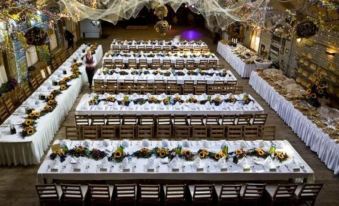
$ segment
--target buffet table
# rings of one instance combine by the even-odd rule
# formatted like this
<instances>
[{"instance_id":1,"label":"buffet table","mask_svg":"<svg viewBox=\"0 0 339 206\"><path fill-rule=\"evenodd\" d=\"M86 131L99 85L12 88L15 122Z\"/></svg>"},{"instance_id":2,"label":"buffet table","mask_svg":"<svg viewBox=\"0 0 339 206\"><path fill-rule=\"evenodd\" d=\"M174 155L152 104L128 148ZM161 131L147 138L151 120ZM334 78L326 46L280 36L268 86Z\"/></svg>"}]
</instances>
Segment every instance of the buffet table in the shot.
<instances>
[{"instance_id":1,"label":"buffet table","mask_svg":"<svg viewBox=\"0 0 339 206\"><path fill-rule=\"evenodd\" d=\"M79 70L83 74L67 83L70 87L55 98L58 103L53 111L43 116L36 120L36 132L30 136L23 137L20 133L21 131L21 125L25 120L27 108L33 108L39 110L43 109L46 102L38 97L41 95L47 95L53 90L58 90L60 86L54 86L52 82L57 81L70 74L71 72L71 66L76 58L78 63L82 62L81 57L84 55L83 50L89 47L85 45L83 45L76 51L31 95L0 127L0 165L30 165L39 163L41 158L46 150L48 149L50 143L53 139L55 134L59 129L62 122L69 112L82 88L83 83L86 78L84 65L79 66ZM102 56L102 47L98 46L96 52L95 56L100 62L100 52ZM17 133L12 135L10 132L10 123L15 126Z\"/></svg>"},{"instance_id":2,"label":"buffet table","mask_svg":"<svg viewBox=\"0 0 339 206\"><path fill-rule=\"evenodd\" d=\"M296 109L292 103L286 99L281 95L270 85L263 79L259 76L257 72L252 72L249 83L254 89L279 115L305 143L305 144L311 148L311 150L317 153L319 158L326 164L329 169L334 170L334 174L339 174L339 144L335 140L330 138L328 134L324 133L321 128L319 128L309 119L297 109Z\"/></svg>"},{"instance_id":3,"label":"buffet table","mask_svg":"<svg viewBox=\"0 0 339 206\"><path fill-rule=\"evenodd\" d=\"M205 94L201 95L168 95L164 94L158 95L139 95L135 94L129 95L120 94L116 95L91 93L93 94L85 94L81 99L76 109L75 113L79 115L152 115L156 114L160 115L164 114L171 115L204 115L208 114L213 115L233 115L262 113L264 111L260 104L254 100L254 98L249 95L251 100L248 104L244 104L242 101L244 94L234 95L232 96L238 101L232 102L226 102L231 94L225 95L211 95L209 96ZM123 101L126 101L126 97L128 97L129 104L128 106L124 105ZM220 104L216 105L213 100L219 98ZM149 103L149 101L158 101L158 103ZM175 99L180 97L180 101L175 101ZM164 101L168 101L165 106ZM210 98L211 102L206 100ZM204 101L204 103L200 103L200 101ZM193 103L194 100L198 102Z\"/></svg>"},{"instance_id":4,"label":"buffet table","mask_svg":"<svg viewBox=\"0 0 339 206\"><path fill-rule=\"evenodd\" d=\"M168 53L166 54L162 52L150 52L146 53L142 52L137 53L131 52L125 53L127 52L114 53L108 52L103 56L103 61L107 60L111 60L114 62L117 60L122 60L124 64L125 63L128 63L128 60L136 60L136 63L139 63L139 60L144 59L146 60L148 64L151 64L153 59L158 59L162 64L164 60L169 60L174 64L178 60L182 60L184 64L188 61L194 61L195 63L199 63L203 60L208 61L215 61L219 62L219 60L215 54L211 53L207 55L195 55L190 52L186 52L186 55L182 52L178 52Z\"/></svg>"},{"instance_id":5,"label":"buffet table","mask_svg":"<svg viewBox=\"0 0 339 206\"><path fill-rule=\"evenodd\" d=\"M184 81L189 80L194 81L194 84L197 84L198 81L205 81L209 84L213 84L217 81L226 83L230 81L235 82L237 80L233 73L229 70L221 72L220 70L216 70L210 69L203 72L209 74L204 75L197 70L193 71L189 71L185 69L181 70L156 70L144 69L140 70L122 69L124 70L117 69L113 71L106 71L104 67L103 69L98 69L93 78L95 80L103 80L101 81L114 80L118 82L118 83L122 83L126 80L132 80L136 83L141 80L145 80L149 83L153 83L157 80L163 80L166 84L168 80L169 81L177 81L178 84L184 84ZM190 72L195 72L195 74L191 74Z\"/></svg>"},{"instance_id":6,"label":"buffet table","mask_svg":"<svg viewBox=\"0 0 339 206\"><path fill-rule=\"evenodd\" d=\"M63 148L67 147L68 152L73 154L64 154L63 157L52 155L52 151L50 151L40 167L37 174L39 183L50 183L56 180L82 180L86 181L97 180L138 180L142 179L169 180L182 180L231 181L287 181L292 179L298 182L303 181L314 182L314 172L295 150L288 141L245 141L241 140L237 141L190 141L186 140L180 141L170 141L166 140L158 141L151 141L147 140L137 141L128 140L116 141L107 140L99 141L80 141L62 140L60 143L58 140L54 143ZM103 153L100 157L87 155L79 156L84 149L88 151L99 150ZM264 156L250 155L249 152L259 148L268 155ZM287 159L281 160L276 158L275 152L281 152L287 155ZM215 158L201 155L201 153L206 152L213 155L217 153L221 155ZM123 153L123 158L117 159L114 155L119 151ZM274 153L267 153L274 143L276 149ZM248 155L240 156L236 153L240 150ZM160 155L161 151L168 151ZM188 152L189 150L189 155L182 156ZM151 155L149 151L154 151ZM140 151L146 151L144 154Z\"/></svg>"},{"instance_id":7,"label":"buffet table","mask_svg":"<svg viewBox=\"0 0 339 206\"><path fill-rule=\"evenodd\" d=\"M252 71L254 71L258 68L256 64L254 63L248 64L246 63L232 51L237 47L232 47L221 42L219 42L217 48L217 52L231 65L233 69L235 69L239 75L243 78L249 78ZM262 63L259 64L263 66L263 67L267 67L265 66L272 64L270 63L266 63L268 64ZM238 47L243 47L242 45L238 45Z\"/></svg>"}]
</instances>

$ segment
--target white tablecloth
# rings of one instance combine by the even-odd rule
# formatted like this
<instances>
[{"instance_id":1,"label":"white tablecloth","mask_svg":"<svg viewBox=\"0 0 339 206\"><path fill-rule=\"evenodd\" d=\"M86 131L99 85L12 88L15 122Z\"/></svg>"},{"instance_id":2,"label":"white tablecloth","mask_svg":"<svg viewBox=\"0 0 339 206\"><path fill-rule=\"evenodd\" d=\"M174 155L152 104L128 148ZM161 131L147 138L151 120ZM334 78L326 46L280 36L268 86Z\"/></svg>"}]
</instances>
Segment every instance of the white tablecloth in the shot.
<instances>
[{"instance_id":1,"label":"white tablecloth","mask_svg":"<svg viewBox=\"0 0 339 206\"><path fill-rule=\"evenodd\" d=\"M59 79L63 76L63 70L66 70L68 76L70 73L70 67L74 59L78 59L80 62L80 57L83 55L82 50L89 47L82 45L79 49L62 64L38 89L0 126L0 165L30 165L39 163L41 158L53 139L55 134L59 129L59 127L73 105L81 89L86 76L83 65L79 68L82 73L80 77L69 82L70 87L61 94L56 97L57 105L53 111L39 118L36 125L36 133L30 136L24 138L18 133L22 130L19 125L16 125L17 130L17 134L11 135L9 131L8 120L13 124L20 124L24 121L22 113L24 113L26 107L42 108L45 102L39 99L39 94L47 94L57 87L52 86L52 80ZM102 55L102 48L101 46L97 48L97 53ZM101 58L97 54L96 58Z\"/></svg>"},{"instance_id":2,"label":"white tablecloth","mask_svg":"<svg viewBox=\"0 0 339 206\"><path fill-rule=\"evenodd\" d=\"M187 74L187 70L186 69L182 70L178 70L172 71L173 70L169 70L167 71L172 73L170 74L172 75L168 76L157 74L155 75L151 72L154 72L154 70L146 70L150 73L148 74L131 74L132 70L127 69L121 70L119 71L124 71L128 73L127 75L122 75L115 73L111 75L109 74L103 74L102 69L98 69L93 78L95 80L115 80L120 83L120 82L124 82L126 80L134 80L132 81L136 82L139 80L147 80L147 83L154 83L155 80L164 80L165 84L168 80L173 80L177 81L178 84L184 84L185 79L186 80L193 80L196 85L198 80L203 80L207 81L207 84L214 84L215 81L222 81L226 83L229 81L237 81L236 77L234 75L231 71L228 70L226 76L222 77L215 74L218 73L221 71L211 70L207 70L206 72L212 73L216 73L212 76L204 75L193 75ZM186 74L182 76L174 75L172 74L180 71ZM163 70L159 71L162 72L166 72ZM140 70L143 71L147 71L145 70Z\"/></svg>"},{"instance_id":3,"label":"white tablecloth","mask_svg":"<svg viewBox=\"0 0 339 206\"><path fill-rule=\"evenodd\" d=\"M204 115L208 114L213 115L219 115L248 114L261 113L264 111L260 104L254 100L254 98L250 96L253 101L246 105L239 102L233 103L228 103L224 102L218 106L209 103L209 102L204 105L197 103L186 103L171 105L164 105L163 103L157 104L148 104L148 103L141 105L135 104L131 102L129 106L120 105L116 102L114 103L105 101L101 101L98 105L89 105L89 100L91 100L94 96L99 94L93 93L91 94L85 94L81 99L76 109L76 114L83 115L116 115L114 114L127 115L129 114L138 115L171 114L172 115ZM133 94L130 100L140 98L147 98L149 95L141 95ZM207 99L207 95L195 95L198 101ZM120 93L119 95L115 96L118 101L122 100L125 95ZM160 95L153 95L161 100L167 96L164 94ZM180 95L182 100L188 99L191 95ZM100 93L99 99L110 96L107 94L101 95ZM242 99L242 95L234 95L238 99ZM229 95L220 95L221 97L226 99ZM212 95L212 100L216 95Z\"/></svg>"},{"instance_id":4,"label":"white tablecloth","mask_svg":"<svg viewBox=\"0 0 339 206\"><path fill-rule=\"evenodd\" d=\"M288 141L272 141L277 147L277 151L282 151L287 153L289 158L282 162L276 160L272 160L269 156L267 159L250 156L240 159L238 164L234 164L231 157L227 160L216 161L208 158L204 159L197 158L193 161L187 161L180 158L175 158L171 161L162 159L154 156L148 159L133 157L128 157L120 163L113 161L108 161L107 158L98 161L84 157L76 158L68 157L61 163L58 156L55 160L51 160L48 154L38 171L38 182L42 183L46 182L50 183L54 180L132 180L145 179L168 180L197 180L220 181L263 181L284 180L306 178L308 182L314 182L314 172L295 150ZM224 144L228 146L228 152L233 152L237 149L242 148L245 150L261 147L267 151L271 146L272 142L266 141L180 141L169 141L165 140L161 141L132 141L128 140L118 141L106 141L97 141L87 142L89 149L95 148L104 151L110 156L120 144L125 147L124 152L130 154L144 147L151 149L155 147L160 147L164 146L171 150L180 145L184 149L188 149L195 153L200 149L204 148L211 152L219 152ZM69 149L80 145L85 146L85 141L67 141L66 143ZM276 166L276 171L270 170L272 164ZM129 171L123 171L123 168L129 168ZM74 168L81 169L75 172ZM106 171L102 171L101 168L106 168ZM177 167L177 171L172 170ZM249 168L249 170L244 170L244 168ZM52 171L52 168L57 170Z\"/></svg>"},{"instance_id":5,"label":"white tablecloth","mask_svg":"<svg viewBox=\"0 0 339 206\"><path fill-rule=\"evenodd\" d=\"M235 69L240 76L244 78L249 78L252 71L257 69L256 65L254 64L247 64L240 58L235 54L233 53L232 48L228 45L222 44L224 43L219 42L217 48L217 52L231 65L233 69Z\"/></svg>"},{"instance_id":6,"label":"white tablecloth","mask_svg":"<svg viewBox=\"0 0 339 206\"><path fill-rule=\"evenodd\" d=\"M329 169L334 170L334 174L339 174L339 145L325 133L319 128L309 119L297 109L296 109L292 103L286 99L281 95L271 86L263 79L259 76L257 72L252 72L249 83L254 89L279 115L305 143L305 144L311 148L311 150L317 153L319 158L326 164Z\"/></svg>"},{"instance_id":7,"label":"white tablecloth","mask_svg":"<svg viewBox=\"0 0 339 206\"><path fill-rule=\"evenodd\" d=\"M152 47L153 50L156 47L160 47L162 50L164 46L166 47L183 49L188 48L186 49L197 48L203 49L204 48L208 48L207 44L205 42L201 42L199 43L195 41L186 42L180 41L174 42L176 41L166 41L166 40L150 42L152 41L145 41L141 43L137 43L135 40L127 41L118 41L114 39L111 45L111 49L128 49L132 46L133 46L138 49L139 48Z\"/></svg>"},{"instance_id":8,"label":"white tablecloth","mask_svg":"<svg viewBox=\"0 0 339 206\"><path fill-rule=\"evenodd\" d=\"M166 56L164 57L155 55L158 53L152 53L156 56L152 57L147 57L146 55L138 56L132 56L128 57L124 56L113 56L113 57L107 53L106 53L103 58L103 61L105 61L105 59L110 59L114 62L116 60L122 59L123 61L123 63L128 63L128 60L131 59L135 59L138 64L139 62L139 60L142 59L146 59L148 64L152 63L152 60L155 59L159 59L161 64L165 60L170 60L172 64L173 63L176 63L177 60L183 60L185 64L188 60L192 60L196 63L200 63L201 60L205 60L209 61L212 60L216 60L218 64L219 62L219 61L218 57L214 54L213 53L211 57L206 57L200 56L194 57L186 56L188 57L178 56L174 56L174 52L171 56ZM128 53L128 55L132 55L132 53ZM183 53L179 53L177 54L181 54Z\"/></svg>"}]
</instances>

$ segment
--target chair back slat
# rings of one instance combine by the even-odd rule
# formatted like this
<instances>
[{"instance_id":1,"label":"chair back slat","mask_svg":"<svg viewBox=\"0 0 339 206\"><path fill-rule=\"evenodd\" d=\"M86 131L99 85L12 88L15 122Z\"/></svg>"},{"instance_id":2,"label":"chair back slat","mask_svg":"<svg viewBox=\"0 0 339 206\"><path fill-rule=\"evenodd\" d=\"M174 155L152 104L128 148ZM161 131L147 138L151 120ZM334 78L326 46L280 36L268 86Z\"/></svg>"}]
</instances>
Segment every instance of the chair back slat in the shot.
<instances>
[{"instance_id":1,"label":"chair back slat","mask_svg":"<svg viewBox=\"0 0 339 206\"><path fill-rule=\"evenodd\" d=\"M243 199L253 199L257 200L262 198L265 187L265 184L255 184L249 183L245 185L244 193L243 195Z\"/></svg>"}]
</instances>

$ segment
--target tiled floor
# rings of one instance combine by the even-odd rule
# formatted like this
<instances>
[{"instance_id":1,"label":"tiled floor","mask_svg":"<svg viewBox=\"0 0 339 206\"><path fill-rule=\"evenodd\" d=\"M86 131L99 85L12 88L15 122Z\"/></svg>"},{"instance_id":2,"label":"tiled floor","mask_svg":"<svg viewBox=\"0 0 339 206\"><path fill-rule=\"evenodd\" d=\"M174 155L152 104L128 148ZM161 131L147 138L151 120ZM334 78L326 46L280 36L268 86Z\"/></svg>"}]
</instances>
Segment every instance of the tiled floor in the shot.
<instances>
[{"instance_id":1,"label":"tiled floor","mask_svg":"<svg viewBox=\"0 0 339 206\"><path fill-rule=\"evenodd\" d=\"M237 75L240 85L244 85L244 90L253 96L264 108L269 115L268 120L268 124L277 126L277 139L288 139L304 159L313 169L315 173L316 182L322 183L326 184L320 194L316 205L331 206L335 206L339 205L339 177L333 175L333 172L327 169L325 165L320 161L315 153L311 152L309 148L307 147L265 102L261 97L257 95L249 85L247 80L242 79ZM7 167L0 167L0 206L29 206L38 205L38 201L35 190L36 177L36 173L39 166L21 167L15 167L11 168ZM164 39L154 32L151 25L149 29L141 30L136 30L114 29L112 28L104 31L104 35L106 38L98 40L86 40L89 42L96 42L103 45L104 51L107 51L113 38L128 39ZM64 125L74 125L74 109L79 101L79 97L77 101L64 122L56 136L56 138L65 138ZM202 40L208 43L212 51L216 51L216 45L212 43L211 35L208 31L200 30L203 35ZM185 29L181 28L174 28L169 35L164 38L170 39L179 34ZM84 87L82 93L83 94L89 91L86 86ZM220 60L226 64L222 59ZM237 73L233 70L234 74Z\"/></svg>"}]
</instances>

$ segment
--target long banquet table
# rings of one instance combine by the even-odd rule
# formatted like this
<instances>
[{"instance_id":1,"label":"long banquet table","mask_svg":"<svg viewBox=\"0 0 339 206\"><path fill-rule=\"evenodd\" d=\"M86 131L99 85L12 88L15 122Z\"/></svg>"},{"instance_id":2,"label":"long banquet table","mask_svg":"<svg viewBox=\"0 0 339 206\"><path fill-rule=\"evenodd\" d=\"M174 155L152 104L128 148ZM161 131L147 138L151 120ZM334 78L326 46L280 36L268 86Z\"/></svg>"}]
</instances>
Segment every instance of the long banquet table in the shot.
<instances>
[{"instance_id":1,"label":"long banquet table","mask_svg":"<svg viewBox=\"0 0 339 206\"><path fill-rule=\"evenodd\" d=\"M184 84L184 81L189 80L194 81L194 84L197 84L198 81L202 80L207 82L207 84L213 84L217 81L226 83L230 81L238 81L234 75L231 71L227 70L225 76L220 76L218 70L206 70L206 72L210 72L213 76L197 74L199 75L192 75L188 74L186 69L182 70L165 70L167 71L161 70L158 74L153 74L154 70L141 70L136 74L131 73L136 70L131 70L127 69L121 70L128 74L124 75L118 73L108 74L104 74L103 69L98 69L93 78L95 80L101 80L105 81L110 80L115 80L119 83L123 83L126 80L132 80L136 83L141 80L145 80L149 83L153 83L157 80L162 80L166 83L168 81L177 81L178 84ZM171 75L163 75L159 73L169 72ZM180 72L185 75L177 75L176 72ZM147 74L143 73L147 71ZM115 70L118 71L120 70Z\"/></svg>"},{"instance_id":2,"label":"long banquet table","mask_svg":"<svg viewBox=\"0 0 339 206\"><path fill-rule=\"evenodd\" d=\"M262 113L264 111L260 104L253 99L249 94L249 96L253 101L246 105L243 105L240 101L235 103L228 103L224 102L217 106L208 102L204 104L196 103L190 103L186 102L181 104L177 103L173 105L164 105L163 103L155 104L146 102L144 105L134 104L131 100L130 106L119 105L117 101L113 102L105 101L100 101L100 103L96 105L90 105L90 100L97 95L99 99L106 98L113 95L118 101L122 101L125 95L121 93L117 95L101 94L92 93L92 94L84 94L76 108L75 114L80 115L149 115L160 114L167 115L204 115L208 114L213 115L233 115ZM151 95L141 95L133 94L129 96L129 100L142 98L145 99L149 98ZM208 95L204 94L202 95L193 95L199 101L207 99ZM159 95L153 95L151 96L160 100L165 99L168 95L163 94ZM181 99L185 101L193 96L191 95L180 95ZM212 100L215 96L219 96L225 99L229 97L229 95L211 95ZM236 98L241 99L243 94L238 95L234 95ZM174 99L175 95L169 95Z\"/></svg>"},{"instance_id":3,"label":"long banquet table","mask_svg":"<svg viewBox=\"0 0 339 206\"><path fill-rule=\"evenodd\" d=\"M217 51L237 72L241 77L245 78L249 78L252 71L255 71L257 68L256 64L249 64L245 63L242 59L235 54L234 53L232 48L228 45L224 44L221 42L219 42L217 47Z\"/></svg>"},{"instance_id":4,"label":"long banquet table","mask_svg":"<svg viewBox=\"0 0 339 206\"><path fill-rule=\"evenodd\" d=\"M239 159L237 163L233 163L233 156L229 156L228 161L224 158L217 160L209 158L201 159L196 156L191 161L176 157L172 159L155 157L154 155L149 158L138 158L134 155L126 157L120 163L114 160L110 161L105 157L99 161L88 157L76 157L66 156L65 161L61 162L58 156L53 161L49 156L52 151L49 152L46 158L41 165L37 173L39 183L50 183L56 180L80 180L88 181L95 180L138 180L142 179L167 180L179 180L233 181L288 181L292 179L297 182L303 181L314 182L314 173L310 166L305 162L288 141L263 141L259 140L255 141L219 141L189 141L185 140L181 141L170 141L166 140L158 141L150 141L146 140L136 141L129 140L115 141L108 140L96 141L77 141L63 140L59 143L58 139L54 144L67 145L68 149L78 146L83 146L90 150L94 148L105 152L108 157L120 146L124 146L124 154L130 154L145 147L149 149L164 147L170 150L179 147L185 150L190 150L194 154L200 149L206 149L210 152L218 152L227 144L229 154L240 148L244 150L254 149L259 147L267 151L271 147L272 143L276 145L276 151L286 152L288 156L287 160L281 162L278 160L270 157L264 158L260 158L256 156L248 156Z\"/></svg>"},{"instance_id":5,"label":"long banquet table","mask_svg":"<svg viewBox=\"0 0 339 206\"><path fill-rule=\"evenodd\" d=\"M326 164L329 169L334 170L334 174L339 174L339 144L335 142L335 140L330 138L321 128L319 128L309 119L297 109L295 108L293 104L277 92L272 86L259 76L257 72L252 72L249 83L254 89L279 115L305 143L305 144L311 148L311 150L317 153L319 158Z\"/></svg>"},{"instance_id":6,"label":"long banquet table","mask_svg":"<svg viewBox=\"0 0 339 206\"><path fill-rule=\"evenodd\" d=\"M22 137L19 133L21 130L20 125L24 120L26 107L40 109L44 106L44 101L39 99L39 95L42 94L46 95L51 91L58 88L58 86L53 86L52 81L63 77L63 72L66 70L69 75L74 58L81 62L81 56L84 55L83 50L89 48L87 45L82 45L34 92L21 106L17 108L15 112L0 126L0 165L30 165L39 163L44 153L48 148L50 143L65 117L68 113L73 105L79 93L86 78L84 65L80 66L79 69L83 74L76 79L69 82L69 88L56 97L57 105L53 111L39 118L36 124L36 132L30 136ZM94 56L98 63L101 59L103 54L101 45L99 45ZM9 124L14 124L18 133L11 135L10 133Z\"/></svg>"},{"instance_id":7,"label":"long banquet table","mask_svg":"<svg viewBox=\"0 0 339 206\"><path fill-rule=\"evenodd\" d=\"M201 60L212 61L210 60L217 61L217 63L219 63L219 59L216 55L212 53L210 57L196 56L197 57L190 56L186 56L185 58L183 53L177 52L176 53L181 54L181 56L179 55L175 56L174 52L169 56L157 56L158 52L152 53L152 56L147 55L150 53L145 53L140 56L138 55L135 56L135 54L131 52L128 53L120 53L123 55L117 55L111 56L111 54L107 53L103 56L103 61L108 60L112 60L113 62L116 60L122 60L124 64L125 63L128 63L128 60L136 60L136 63L139 63L139 60L144 59L146 60L148 64L152 63L152 60L157 59L159 59L161 64L165 60L170 60L172 64L173 63L176 63L177 60L181 60L185 63L188 61L193 61L196 63L200 63Z\"/></svg>"},{"instance_id":8,"label":"long banquet table","mask_svg":"<svg viewBox=\"0 0 339 206\"><path fill-rule=\"evenodd\" d=\"M147 41L139 42L135 40L127 41L128 40L122 41L113 40L111 44L111 49L115 50L116 49L131 49L129 48L134 47L137 49L144 49L147 47L149 47L153 49L157 48L164 49L165 47L169 47L171 49L175 48L184 49L196 49L194 48L203 49L208 49L207 43L203 42L199 42L191 41L193 42L173 41L164 41L166 40L158 41Z\"/></svg>"}]
</instances>

